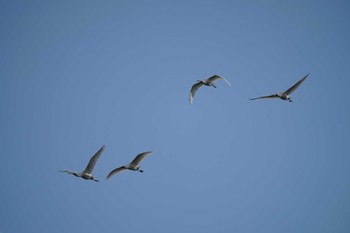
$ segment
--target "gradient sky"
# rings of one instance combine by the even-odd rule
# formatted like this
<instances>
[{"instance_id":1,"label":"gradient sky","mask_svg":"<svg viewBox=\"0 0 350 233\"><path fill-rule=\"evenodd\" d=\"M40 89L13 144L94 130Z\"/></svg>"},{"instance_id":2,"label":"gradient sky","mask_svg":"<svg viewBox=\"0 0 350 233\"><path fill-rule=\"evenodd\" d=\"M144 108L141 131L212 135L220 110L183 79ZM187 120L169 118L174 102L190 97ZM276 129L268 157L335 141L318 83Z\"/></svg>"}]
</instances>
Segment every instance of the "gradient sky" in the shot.
<instances>
[{"instance_id":1,"label":"gradient sky","mask_svg":"<svg viewBox=\"0 0 350 233\"><path fill-rule=\"evenodd\" d=\"M189 232L292 233L350 233L350 156L350 114L348 89L350 85L350 4L346 1L186 1L95 1L91 0L57 1L12 1L0 1L0 140L2 161L0 165L0 233L120 232L169 233ZM60 170L83 171L91 156L103 145L107 146L93 171L99 183L56 172ZM144 173L126 171L105 181L106 175L113 169L130 161L139 153L150 150L155 151L141 163ZM189 90L196 80L207 78L214 74L220 75L232 83L231 87L221 80L217 82L218 88L201 87L191 106L188 101ZM293 103L277 99L249 101L249 98L284 91L308 73L310 77L292 94Z\"/></svg>"}]
</instances>

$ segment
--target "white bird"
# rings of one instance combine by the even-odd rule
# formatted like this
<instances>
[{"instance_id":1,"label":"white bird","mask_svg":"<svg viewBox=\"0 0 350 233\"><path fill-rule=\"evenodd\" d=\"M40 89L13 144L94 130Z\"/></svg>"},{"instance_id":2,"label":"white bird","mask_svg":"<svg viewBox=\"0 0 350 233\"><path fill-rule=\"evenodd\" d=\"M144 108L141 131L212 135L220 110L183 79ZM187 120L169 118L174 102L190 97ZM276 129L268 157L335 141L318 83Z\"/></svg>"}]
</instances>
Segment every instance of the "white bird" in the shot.
<instances>
[{"instance_id":1,"label":"white bird","mask_svg":"<svg viewBox=\"0 0 350 233\"><path fill-rule=\"evenodd\" d=\"M97 182L99 182L99 180L95 179L93 175L92 176L92 172L96 163L98 159L101 155L105 148L105 146L103 145L90 160L87 166L83 172L77 172L64 170L59 172L64 172L75 176L80 177L87 180L93 180Z\"/></svg>"},{"instance_id":2,"label":"white bird","mask_svg":"<svg viewBox=\"0 0 350 233\"><path fill-rule=\"evenodd\" d=\"M221 77L218 75L214 75L205 80L197 80L198 82L192 86L191 91L190 89L189 100L191 105L193 101L193 99L197 91L200 87L204 85L207 86L211 86L215 88L217 87L214 84L215 81L218 80L224 80L230 87L231 85L227 80L222 77Z\"/></svg>"},{"instance_id":3,"label":"white bird","mask_svg":"<svg viewBox=\"0 0 350 233\"><path fill-rule=\"evenodd\" d=\"M296 90L305 80L308 76L310 74L308 74L300 80L287 90L283 92L274 94L271 95L258 97L250 99L251 100L261 99L270 98L279 98L283 100L288 100L290 102L294 102L291 99L290 94Z\"/></svg>"},{"instance_id":4,"label":"white bird","mask_svg":"<svg viewBox=\"0 0 350 233\"><path fill-rule=\"evenodd\" d=\"M147 156L153 152L151 151L147 152L144 152L140 154L137 155L131 163L127 164L117 168L110 172L106 178L107 179L116 174L125 170L130 169L128 170L143 172L143 170L141 170L139 165L143 159Z\"/></svg>"}]
</instances>

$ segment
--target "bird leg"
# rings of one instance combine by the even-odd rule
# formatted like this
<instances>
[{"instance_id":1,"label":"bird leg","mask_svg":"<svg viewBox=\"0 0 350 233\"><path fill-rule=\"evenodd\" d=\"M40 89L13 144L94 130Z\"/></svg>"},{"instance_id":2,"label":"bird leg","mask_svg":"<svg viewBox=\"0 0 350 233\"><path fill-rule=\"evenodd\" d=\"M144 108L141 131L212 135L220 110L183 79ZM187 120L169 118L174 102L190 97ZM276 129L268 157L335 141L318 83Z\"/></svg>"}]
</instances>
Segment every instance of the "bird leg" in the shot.
<instances>
[{"instance_id":1,"label":"bird leg","mask_svg":"<svg viewBox=\"0 0 350 233\"><path fill-rule=\"evenodd\" d=\"M145 171L141 170L139 170L140 173L141 171L141 173Z\"/></svg>"}]
</instances>

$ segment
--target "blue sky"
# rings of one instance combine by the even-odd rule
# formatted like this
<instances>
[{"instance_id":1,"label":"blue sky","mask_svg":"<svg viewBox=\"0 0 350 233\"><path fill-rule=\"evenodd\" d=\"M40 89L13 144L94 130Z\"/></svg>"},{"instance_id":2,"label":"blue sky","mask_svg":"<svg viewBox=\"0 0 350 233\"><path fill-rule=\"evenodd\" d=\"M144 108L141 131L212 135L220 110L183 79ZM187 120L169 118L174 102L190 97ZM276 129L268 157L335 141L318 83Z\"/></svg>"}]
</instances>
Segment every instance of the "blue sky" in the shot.
<instances>
[{"instance_id":1,"label":"blue sky","mask_svg":"<svg viewBox=\"0 0 350 233\"><path fill-rule=\"evenodd\" d=\"M154 233L201 232L317 233L350 231L350 173L349 142L350 134L348 93L350 65L349 4L345 1L78 1L0 1L0 144L2 149L0 203L0 233L41 232L150 232ZM57 170L83 170L90 158L103 144L107 146L93 171L100 184L57 172ZM106 181L105 177L113 169L130 161L136 154L150 150L155 151L142 162L144 173L126 171ZM308 73L309 77L292 96L294 103L280 100L248 100L253 97L276 93L287 89ZM207 78L214 74L220 75L232 83L231 87L218 80L216 89L203 86L197 93L191 106L188 101L189 90L196 80Z\"/></svg>"}]
</instances>

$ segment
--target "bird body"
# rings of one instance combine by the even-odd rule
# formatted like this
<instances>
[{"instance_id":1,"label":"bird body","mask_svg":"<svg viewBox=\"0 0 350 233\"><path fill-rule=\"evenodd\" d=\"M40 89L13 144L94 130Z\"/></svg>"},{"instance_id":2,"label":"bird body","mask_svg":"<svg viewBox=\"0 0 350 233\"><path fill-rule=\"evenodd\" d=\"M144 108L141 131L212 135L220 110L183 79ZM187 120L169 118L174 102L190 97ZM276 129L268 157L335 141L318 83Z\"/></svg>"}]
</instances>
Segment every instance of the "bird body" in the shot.
<instances>
[{"instance_id":1,"label":"bird body","mask_svg":"<svg viewBox=\"0 0 350 233\"><path fill-rule=\"evenodd\" d=\"M204 85L207 86L211 86L215 88L216 88L215 84L213 83L217 80L224 80L227 84L231 86L231 85L227 80L222 77L221 77L218 75L214 75L209 78L204 80L197 80L198 82L192 86L190 91L189 98L190 104L192 104L193 100L194 97L197 91L200 87Z\"/></svg>"},{"instance_id":2,"label":"bird body","mask_svg":"<svg viewBox=\"0 0 350 233\"><path fill-rule=\"evenodd\" d=\"M305 76L291 87L287 90L283 92L270 95L264 96L253 98L249 99L252 100L260 99L273 98L279 98L283 100L289 100L287 101L292 102L290 95L293 92L303 83L308 76L310 74L308 74Z\"/></svg>"},{"instance_id":3,"label":"bird body","mask_svg":"<svg viewBox=\"0 0 350 233\"><path fill-rule=\"evenodd\" d=\"M92 174L86 173L81 173L77 175L79 176L77 177L80 177L87 180L93 180L98 182L98 180L96 180Z\"/></svg>"},{"instance_id":4,"label":"bird body","mask_svg":"<svg viewBox=\"0 0 350 233\"><path fill-rule=\"evenodd\" d=\"M113 170L107 175L106 179L108 179L112 176L125 170L129 170L143 172L143 170L141 170L139 165L143 159L147 156L153 152L151 151L147 151L149 152L144 152L140 154L139 154L135 157L133 161L128 164L124 165Z\"/></svg>"},{"instance_id":5,"label":"bird body","mask_svg":"<svg viewBox=\"0 0 350 233\"><path fill-rule=\"evenodd\" d=\"M80 172L69 171L67 170L59 171L61 172L65 172L65 173L73 175L77 177L80 177L87 180L93 180L97 182L99 182L99 180L95 179L93 175L92 174L93 169L97 162L97 161L101 155L105 148L105 146L102 146L95 154L90 160L84 171Z\"/></svg>"}]
</instances>

